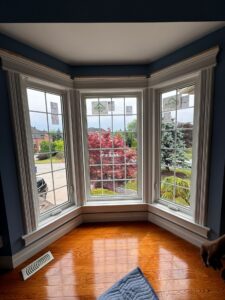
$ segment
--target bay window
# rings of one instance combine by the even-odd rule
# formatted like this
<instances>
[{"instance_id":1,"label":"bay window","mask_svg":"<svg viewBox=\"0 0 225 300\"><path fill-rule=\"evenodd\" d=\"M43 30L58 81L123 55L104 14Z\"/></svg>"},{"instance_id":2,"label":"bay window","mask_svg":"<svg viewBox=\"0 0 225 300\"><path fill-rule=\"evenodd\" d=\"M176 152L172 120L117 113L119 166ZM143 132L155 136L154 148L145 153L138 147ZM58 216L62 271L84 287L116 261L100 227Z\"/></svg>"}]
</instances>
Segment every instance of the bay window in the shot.
<instances>
[{"instance_id":1,"label":"bay window","mask_svg":"<svg viewBox=\"0 0 225 300\"><path fill-rule=\"evenodd\" d=\"M155 73L148 78L144 77L108 78L76 78L72 80L69 76L8 53L1 52L2 66L7 72L17 152L24 220L26 234L33 234L45 220L52 222L62 213L78 206L109 204L125 205L131 203L148 204L148 212L169 220L168 213L182 219L189 217L188 221L202 226L206 225L207 211L207 186L208 182L210 131L211 124L213 69L216 63L217 47L206 52ZM146 205L140 209L146 209Z\"/></svg>"}]
</instances>

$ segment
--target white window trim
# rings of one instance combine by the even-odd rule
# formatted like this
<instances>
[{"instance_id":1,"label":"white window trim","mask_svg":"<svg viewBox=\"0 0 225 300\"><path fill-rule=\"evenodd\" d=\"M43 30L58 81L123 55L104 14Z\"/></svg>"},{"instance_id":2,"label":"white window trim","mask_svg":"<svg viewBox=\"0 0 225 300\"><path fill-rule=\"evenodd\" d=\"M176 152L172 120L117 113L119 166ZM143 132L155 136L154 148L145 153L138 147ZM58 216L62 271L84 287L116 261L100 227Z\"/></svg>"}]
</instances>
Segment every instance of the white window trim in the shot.
<instances>
[{"instance_id":1,"label":"white window trim","mask_svg":"<svg viewBox=\"0 0 225 300\"><path fill-rule=\"evenodd\" d=\"M199 86L199 79L197 75L192 75L194 76L190 78L185 80L177 80L177 82L171 85L165 86L161 89L159 86L155 92L155 100L156 114L159 114L159 118L157 118L155 126L156 126L156 130L159 134L160 138L161 119L160 121L160 97L161 93L181 88L192 85L196 86L195 87L195 96L194 115L193 138L193 145L192 149L193 157L192 166L192 170L196 169L198 150L199 122L200 101ZM191 197L190 201L191 205L190 208L162 199L160 199L160 141L158 140L156 145L156 157L155 180L156 178L155 184L157 188L155 191L155 202L163 204L167 206L172 205L180 210L179 211L191 216L194 221L193 215L195 215L196 199L196 182L197 172L192 171L191 188Z\"/></svg>"},{"instance_id":2,"label":"white window trim","mask_svg":"<svg viewBox=\"0 0 225 300\"><path fill-rule=\"evenodd\" d=\"M175 85L180 83L189 82L196 78L199 85L199 91L197 91L197 99L199 96L199 116L194 116L199 119L197 131L199 133L193 138L197 138L197 157L202 157L192 164L196 164L197 173L194 179L196 192L195 199L198 199L195 204L195 208L193 208L193 217L192 222L205 227L207 216L207 204L208 200L207 193L209 173L209 160L210 142L212 102L213 84L213 76L214 68L216 65L216 58L219 50L218 46L193 57L185 60L179 63L152 74L148 81L149 89L146 95L147 98L151 107L149 110L151 114L150 119L149 131L153 138L152 148L150 144L148 150L150 154L148 166L148 174L147 178L151 179L151 183L147 193L150 204L155 206L160 212L160 206L155 203L159 200L159 174L160 170L157 166L159 159L159 139L160 134L158 125L160 116L159 97L160 90L166 87Z\"/></svg>"},{"instance_id":3,"label":"white window trim","mask_svg":"<svg viewBox=\"0 0 225 300\"><path fill-rule=\"evenodd\" d=\"M65 144L64 146L65 148L64 150L66 158L65 162L66 168L65 168L67 175L67 180L68 202L64 203L53 208L47 211L40 215L38 201L34 201L36 205L35 208L35 213L37 226L39 227L41 223L47 219L51 218L52 214L57 211L57 215L62 213L63 210L69 208L75 204L75 174L72 170L73 162L73 155L71 151L72 144L70 138L71 134L70 130L71 126L70 117L69 119L70 104L68 92L65 88L59 88L53 87L49 84L44 83L40 84L36 79L24 77L23 75L20 75L21 79L23 107L24 114L26 125L25 131L27 140L29 145L32 145L32 136L30 122L28 102L27 93L27 88L33 88L31 89L42 91L46 93L54 93L61 96L61 100L63 121L63 128ZM32 171L30 171L33 190L33 199L38 199L38 196L36 186L36 176ZM29 164L32 168L34 166L33 155L33 149L29 147Z\"/></svg>"},{"instance_id":4,"label":"white window trim","mask_svg":"<svg viewBox=\"0 0 225 300\"><path fill-rule=\"evenodd\" d=\"M71 119L71 105L73 101L73 82L68 75L62 73L15 55L6 51L0 50L0 55L2 62L2 68L6 71L8 80L13 125L15 136L18 167L20 184L21 190L25 236L41 228L46 224L45 220L39 219L38 209L34 201L35 197L33 193L35 190L35 184L34 175L32 171L30 162L33 161L32 154L29 143L31 138L29 134L30 128L27 106L26 86L38 87L43 90L60 93L65 99L64 109L66 110L67 118L64 118L64 121L68 135L67 140L71 149L74 144L72 139L71 124L69 124ZM74 189L70 191L71 195L70 199L72 200L69 207L62 212L62 219L65 219L65 213L70 215L70 211L74 209L75 205L74 201L75 197L76 182L75 178L74 161L76 158L69 154L68 159L68 164L73 166L69 172L70 184ZM55 220L60 218L61 214L54 217ZM74 153L72 148L70 153ZM54 218L49 218L50 220Z\"/></svg>"},{"instance_id":5,"label":"white window trim","mask_svg":"<svg viewBox=\"0 0 225 300\"><path fill-rule=\"evenodd\" d=\"M128 204L136 201L137 202L143 201L142 190L142 165L143 167L142 158L142 93L134 92L135 91L129 92L124 91L119 93L114 91L108 92L97 92L99 93L93 92L88 93L86 92L81 94L82 119L83 135L83 149L85 172L84 171L85 193L85 204L88 204L92 202L98 204L99 202L106 203L115 202L119 203L120 201ZM137 105L138 130L138 173L137 177L138 183L138 192L137 196L115 196L111 197L103 196L102 197L98 196L94 197L89 195L90 183L88 165L87 160L88 162L88 153L87 140L86 135L87 131L86 110L85 99L90 97L91 98L96 98L101 97L105 98L120 97L136 97L138 102Z\"/></svg>"}]
</instances>

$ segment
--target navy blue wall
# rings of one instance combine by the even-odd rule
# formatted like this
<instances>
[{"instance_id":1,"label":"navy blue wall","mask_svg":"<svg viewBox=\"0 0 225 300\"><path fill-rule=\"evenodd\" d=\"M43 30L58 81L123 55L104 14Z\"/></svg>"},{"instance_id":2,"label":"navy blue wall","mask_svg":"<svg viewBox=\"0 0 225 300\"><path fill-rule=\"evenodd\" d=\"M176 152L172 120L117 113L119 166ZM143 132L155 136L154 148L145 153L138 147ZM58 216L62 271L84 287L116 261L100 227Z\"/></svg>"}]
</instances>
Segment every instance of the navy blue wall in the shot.
<instances>
[{"instance_id":1,"label":"navy blue wall","mask_svg":"<svg viewBox=\"0 0 225 300\"><path fill-rule=\"evenodd\" d=\"M147 75L155 71L184 59L216 45L220 45L220 50L215 75L214 106L213 107L213 122L209 190L209 202L208 225L212 229L212 233L211 237L215 237L225 231L224 224L221 219L222 209L225 205L223 201L224 164L225 160L225 140L221 135L225 127L225 87L224 83L225 77L225 28L203 38L179 50L148 65L122 66L86 66L72 67L67 65L52 57L0 34L0 48L4 48L16 52L33 60L69 74L73 76L108 75ZM21 236L24 232L21 211L22 211L20 197L14 144L13 133L10 117L9 97L8 97L5 72L0 70L0 97L1 101L0 118L0 137L1 142L0 153L0 172L2 188L0 192L1 199L0 204L0 218L4 223L4 229L2 232L5 244L4 248L0 250L0 255L8 255L15 253L23 247Z\"/></svg>"},{"instance_id":2,"label":"navy blue wall","mask_svg":"<svg viewBox=\"0 0 225 300\"><path fill-rule=\"evenodd\" d=\"M114 1L99 0L95 1L91 0L68 0L63 2L59 0L39 0L37 1L23 0L18 1L14 0L0 1L0 18L1 22L143 22L180 21L223 20L225 16L225 4L224 0L218 0L214 1L210 0L189 0L187 3L180 0L172 0L168 1L162 0L112 0Z\"/></svg>"}]
</instances>

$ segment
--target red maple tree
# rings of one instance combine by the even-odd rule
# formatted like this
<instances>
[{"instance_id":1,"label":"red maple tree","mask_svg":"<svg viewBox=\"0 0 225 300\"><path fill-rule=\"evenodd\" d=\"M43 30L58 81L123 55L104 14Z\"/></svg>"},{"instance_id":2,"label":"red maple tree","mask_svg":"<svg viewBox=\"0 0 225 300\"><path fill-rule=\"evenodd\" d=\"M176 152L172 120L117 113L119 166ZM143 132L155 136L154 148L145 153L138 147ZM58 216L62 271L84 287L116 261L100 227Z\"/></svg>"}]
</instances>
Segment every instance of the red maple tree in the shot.
<instances>
[{"instance_id":1,"label":"red maple tree","mask_svg":"<svg viewBox=\"0 0 225 300\"><path fill-rule=\"evenodd\" d=\"M135 148L131 148L127 146L124 136L120 133L113 134L109 131L103 131L99 132L88 132L88 139L90 174L90 180L98 180L105 179L110 181L103 183L104 187L109 189L113 189L113 183L110 179L122 180L117 184L121 184L126 179L136 179L137 175L137 152ZM95 183L95 187L101 187L101 182ZM102 175L103 178L101 178L101 171ZM114 177L112 176L114 171ZM114 170L113 167L113 163L114 165Z\"/></svg>"}]
</instances>

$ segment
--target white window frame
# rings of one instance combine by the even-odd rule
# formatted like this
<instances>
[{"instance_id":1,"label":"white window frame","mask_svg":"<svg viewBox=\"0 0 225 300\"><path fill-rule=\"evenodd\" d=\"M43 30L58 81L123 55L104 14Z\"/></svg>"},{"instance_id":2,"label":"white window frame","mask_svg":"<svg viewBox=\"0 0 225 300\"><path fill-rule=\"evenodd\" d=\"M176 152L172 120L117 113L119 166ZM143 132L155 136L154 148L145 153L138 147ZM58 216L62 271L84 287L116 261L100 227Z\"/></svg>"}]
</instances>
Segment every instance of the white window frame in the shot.
<instances>
[{"instance_id":1,"label":"white window frame","mask_svg":"<svg viewBox=\"0 0 225 300\"><path fill-rule=\"evenodd\" d=\"M192 57L155 73L150 76L148 83L148 90L145 103L150 102L144 106L149 105L150 116L151 120L148 125L148 131L152 138L152 145L147 148L150 154L148 164L147 176L150 180L149 187L147 193L149 201L149 212L171 220L171 214L173 222L179 222L179 219L185 219L205 227L207 220L208 186L209 172L209 159L212 117L213 87L213 80L214 68L216 65L216 59L219 49L217 46L198 55ZM192 181L193 189L193 205L189 214L180 212L175 212L170 209L165 209L165 206L160 199L160 186L159 182L160 174L159 162L160 146L160 92L170 87L176 87L181 86L186 83L194 82L197 88L195 98L197 100L195 110L195 120L197 128L194 136L195 152L194 156L198 159L193 160L193 168L197 171L193 173L194 177Z\"/></svg>"},{"instance_id":2,"label":"white window frame","mask_svg":"<svg viewBox=\"0 0 225 300\"><path fill-rule=\"evenodd\" d=\"M24 238L26 244L34 241L36 236L37 232L42 232L43 236L47 232L56 228L65 221L68 221L68 217L72 218L76 211L76 206L78 202L76 197L77 187L75 177L77 177L76 162L76 152L74 149L74 142L72 132L72 120L71 116L74 109L74 102L73 81L69 76L21 57L0 49L0 55L2 62L2 68L6 73L8 81L8 87L15 140L16 151L19 175L21 198L22 203L25 235ZM67 161L69 168L67 170L70 189L70 206L62 206L63 210L56 206L55 215L45 214L39 218L39 212L38 201L35 201L36 181L32 166L33 164L32 137L29 117L26 87L32 87L37 89L51 92L62 95L64 99L64 123L68 148Z\"/></svg>"},{"instance_id":3,"label":"white window frame","mask_svg":"<svg viewBox=\"0 0 225 300\"><path fill-rule=\"evenodd\" d=\"M108 92L95 92L93 91L88 93L86 92L81 94L82 121L83 143L84 174L85 190L85 204L94 203L111 203L109 202L124 204L128 203L143 202L142 187L143 183L142 182L142 147L142 124L143 120L142 115L142 93L133 91L131 92L127 91L119 92L114 91ZM138 192L136 196L125 195L123 196L113 196L109 197L105 196L90 196L90 181L88 159L87 131L86 105L85 100L88 98L101 98L126 97L137 97L137 125L138 147L138 162L137 160L138 170L137 176L138 184Z\"/></svg>"},{"instance_id":4,"label":"white window frame","mask_svg":"<svg viewBox=\"0 0 225 300\"><path fill-rule=\"evenodd\" d=\"M160 168L161 170L160 161L160 155L156 157L158 161L158 167L156 166L159 170L159 176L156 180L156 184L159 188L157 198L154 202L162 204L170 208L179 211L191 216L194 216L195 212L196 202L196 184L197 168L196 164L197 160L198 151L199 120L200 122L199 115L199 110L200 98L199 91L200 87L199 78L194 76L187 80L177 80L177 82L171 85L168 85L162 88L158 88L156 92L157 102L157 110L160 115L161 94L169 91L174 90L181 89L185 87L194 85L195 87L194 113L193 137L192 146L192 159L191 192L190 203L191 203L190 207L186 207L170 201L160 198ZM161 131L161 122L160 117L157 118L156 129L160 134L159 139L160 144ZM160 149L158 153L160 154Z\"/></svg>"},{"instance_id":5,"label":"white window frame","mask_svg":"<svg viewBox=\"0 0 225 300\"><path fill-rule=\"evenodd\" d=\"M29 160L29 164L31 168L30 174L31 174L32 189L33 195L33 200L35 204L35 213L38 224L55 215L62 213L62 211L74 205L75 205L74 188L73 179L73 174L71 166L72 159L70 135L70 130L71 126L70 121L66 113L68 110L69 100L67 92L63 89L58 87L54 87L44 82L40 84L38 81L33 78L29 78L22 76L21 79L21 84L23 97L23 108L26 126L25 130L28 143ZM58 95L61 97L61 104L63 123L64 144L65 160L65 167L67 178L67 185L68 201L56 206L40 215L39 207L39 203L36 185L36 176L33 171L35 166L33 156L33 147L31 127L30 122L28 102L27 89L31 89L44 92L45 93L50 93Z\"/></svg>"}]
</instances>

